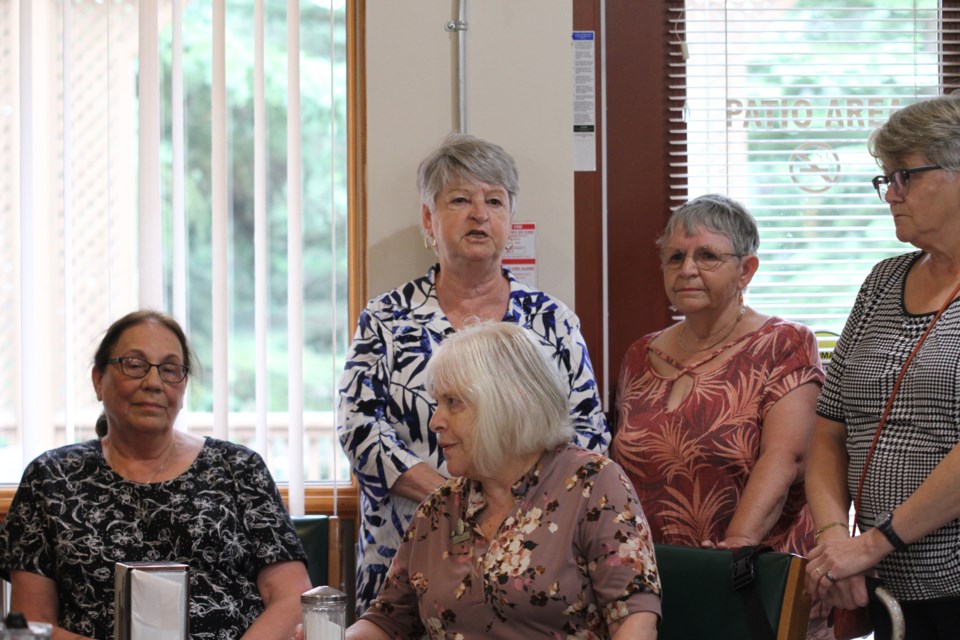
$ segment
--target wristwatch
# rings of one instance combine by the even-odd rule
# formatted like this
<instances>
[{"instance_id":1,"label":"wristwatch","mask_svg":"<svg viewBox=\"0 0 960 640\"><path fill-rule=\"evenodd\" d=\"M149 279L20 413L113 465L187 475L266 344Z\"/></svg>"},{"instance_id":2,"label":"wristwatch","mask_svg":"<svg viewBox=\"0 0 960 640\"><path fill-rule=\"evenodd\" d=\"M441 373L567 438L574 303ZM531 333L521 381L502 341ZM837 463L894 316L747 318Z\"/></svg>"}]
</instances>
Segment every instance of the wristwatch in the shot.
<instances>
[{"instance_id":1,"label":"wristwatch","mask_svg":"<svg viewBox=\"0 0 960 640\"><path fill-rule=\"evenodd\" d=\"M905 551L907 546L894 530L892 526L892 520L893 516L892 511L887 511L879 516L875 528L886 537L896 551Z\"/></svg>"}]
</instances>

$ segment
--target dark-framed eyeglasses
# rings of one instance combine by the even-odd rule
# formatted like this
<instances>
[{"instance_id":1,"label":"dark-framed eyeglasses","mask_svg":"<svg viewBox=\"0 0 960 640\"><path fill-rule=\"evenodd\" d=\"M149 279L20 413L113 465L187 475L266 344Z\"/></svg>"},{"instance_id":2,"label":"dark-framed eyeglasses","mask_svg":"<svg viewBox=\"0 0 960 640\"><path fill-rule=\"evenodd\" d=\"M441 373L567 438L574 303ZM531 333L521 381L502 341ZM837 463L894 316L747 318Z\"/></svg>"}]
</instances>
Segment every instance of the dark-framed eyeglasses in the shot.
<instances>
[{"instance_id":1,"label":"dark-framed eyeglasses","mask_svg":"<svg viewBox=\"0 0 960 640\"><path fill-rule=\"evenodd\" d=\"M111 358L105 361L109 364L118 364L122 373L130 378L142 379L148 375L151 368L156 367L158 371L160 379L164 382L173 384L181 382L185 379L189 371L187 366L175 363L165 363L155 364L138 357L127 356L123 357Z\"/></svg>"},{"instance_id":2,"label":"dark-framed eyeglasses","mask_svg":"<svg viewBox=\"0 0 960 640\"><path fill-rule=\"evenodd\" d=\"M896 194L902 197L906 197L909 187L909 183L910 177L914 174L929 171L943 169L940 165L926 165L918 167L897 170L888 175L878 175L872 179L873 186L876 190L881 201L885 201L885 197L888 190L892 185Z\"/></svg>"},{"instance_id":3,"label":"dark-framed eyeglasses","mask_svg":"<svg viewBox=\"0 0 960 640\"><path fill-rule=\"evenodd\" d=\"M692 256L694 262L699 270L710 271L716 270L725 262L733 258L743 258L742 254L722 252L709 247L701 247L694 250ZM664 248L660 253L661 267L665 270L680 269L686 260L688 253L677 248Z\"/></svg>"}]
</instances>

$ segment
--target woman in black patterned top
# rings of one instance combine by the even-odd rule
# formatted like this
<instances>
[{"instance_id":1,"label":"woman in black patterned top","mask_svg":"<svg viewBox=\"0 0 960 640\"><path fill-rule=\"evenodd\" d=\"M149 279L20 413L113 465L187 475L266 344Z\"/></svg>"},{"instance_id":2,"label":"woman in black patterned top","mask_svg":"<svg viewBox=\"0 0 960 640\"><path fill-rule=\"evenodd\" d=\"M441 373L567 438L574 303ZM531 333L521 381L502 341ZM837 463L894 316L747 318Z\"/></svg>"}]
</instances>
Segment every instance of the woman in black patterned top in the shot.
<instances>
[{"instance_id":1,"label":"woman in black patterned top","mask_svg":"<svg viewBox=\"0 0 960 640\"><path fill-rule=\"evenodd\" d=\"M12 582L11 608L25 612L27 619L55 624L54 638L114 638L114 564L119 561L170 561L189 564L191 639L289 638L300 619L299 595L310 588L303 549L268 470L260 456L245 447L209 438L205 439L174 429L193 359L183 331L173 319L154 311L139 311L121 318L109 328L94 358L92 380L104 412L96 428L100 439L62 447L42 454L26 468L0 541L3 570Z\"/></svg>"},{"instance_id":2,"label":"woman in black patterned top","mask_svg":"<svg viewBox=\"0 0 960 640\"><path fill-rule=\"evenodd\" d=\"M907 627L906 639L960 638L960 388L960 305L955 298L960 280L960 97L945 96L906 106L871 136L870 151L885 172L872 180L879 195L890 207L898 238L920 250L878 263L865 281L833 355L818 405L818 419L812 438L806 488L820 543L810 554L806 586L836 606L848 609L868 602L864 576L875 573L902 604ZM859 536L849 537L848 516L878 425L905 362L940 308L943 312L908 366L880 433L864 481L858 513ZM876 611L876 639L889 638L886 615Z\"/></svg>"}]
</instances>

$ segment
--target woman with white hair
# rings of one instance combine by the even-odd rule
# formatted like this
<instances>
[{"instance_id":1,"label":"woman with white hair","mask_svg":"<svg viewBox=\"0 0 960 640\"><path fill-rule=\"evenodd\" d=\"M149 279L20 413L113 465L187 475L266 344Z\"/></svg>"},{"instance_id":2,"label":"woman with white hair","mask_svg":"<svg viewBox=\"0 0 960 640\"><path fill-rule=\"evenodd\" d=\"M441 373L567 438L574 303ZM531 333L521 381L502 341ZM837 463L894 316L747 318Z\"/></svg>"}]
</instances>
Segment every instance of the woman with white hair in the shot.
<instances>
[{"instance_id":1,"label":"woman with white hair","mask_svg":"<svg viewBox=\"0 0 960 640\"><path fill-rule=\"evenodd\" d=\"M634 490L620 467L604 456L570 444L573 432L569 419L567 381L526 331L513 323L482 323L453 334L435 351L427 366L427 387L438 402L430 423L454 479L448 480L422 503L411 522L376 601L348 631L347 638L456 637L526 638L567 636L654 639L660 612L660 585L649 529Z\"/></svg>"},{"instance_id":2,"label":"woman with white hair","mask_svg":"<svg viewBox=\"0 0 960 640\"><path fill-rule=\"evenodd\" d=\"M423 384L425 367L437 345L464 326L482 320L520 324L534 336L563 378L567 408L574 430L569 437L584 447L606 453L610 438L578 317L560 301L515 279L500 263L504 251L508 247L519 187L517 167L512 157L500 146L470 135L453 134L421 163L418 175L424 244L437 254L438 262L428 273L370 301L361 314L340 382L337 429L361 491L357 581L357 607L360 612L376 597L406 527L421 501L450 475L435 434L427 428L436 403Z\"/></svg>"}]
</instances>

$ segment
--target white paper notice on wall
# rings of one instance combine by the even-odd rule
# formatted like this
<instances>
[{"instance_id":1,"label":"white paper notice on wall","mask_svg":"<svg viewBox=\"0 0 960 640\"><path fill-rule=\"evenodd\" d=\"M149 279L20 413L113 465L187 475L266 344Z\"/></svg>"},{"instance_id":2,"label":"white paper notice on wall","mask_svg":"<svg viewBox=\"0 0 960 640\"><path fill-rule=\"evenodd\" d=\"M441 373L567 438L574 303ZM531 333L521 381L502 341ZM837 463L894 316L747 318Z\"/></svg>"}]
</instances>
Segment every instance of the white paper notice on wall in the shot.
<instances>
[{"instance_id":1,"label":"white paper notice on wall","mask_svg":"<svg viewBox=\"0 0 960 640\"><path fill-rule=\"evenodd\" d=\"M511 236L512 246L504 251L501 264L509 269L517 280L533 288L537 287L536 229L536 223L532 222L513 223Z\"/></svg>"},{"instance_id":2,"label":"white paper notice on wall","mask_svg":"<svg viewBox=\"0 0 960 640\"><path fill-rule=\"evenodd\" d=\"M591 31L574 31L572 35L573 61L573 105L574 171L596 171L596 110L595 33Z\"/></svg>"}]
</instances>

